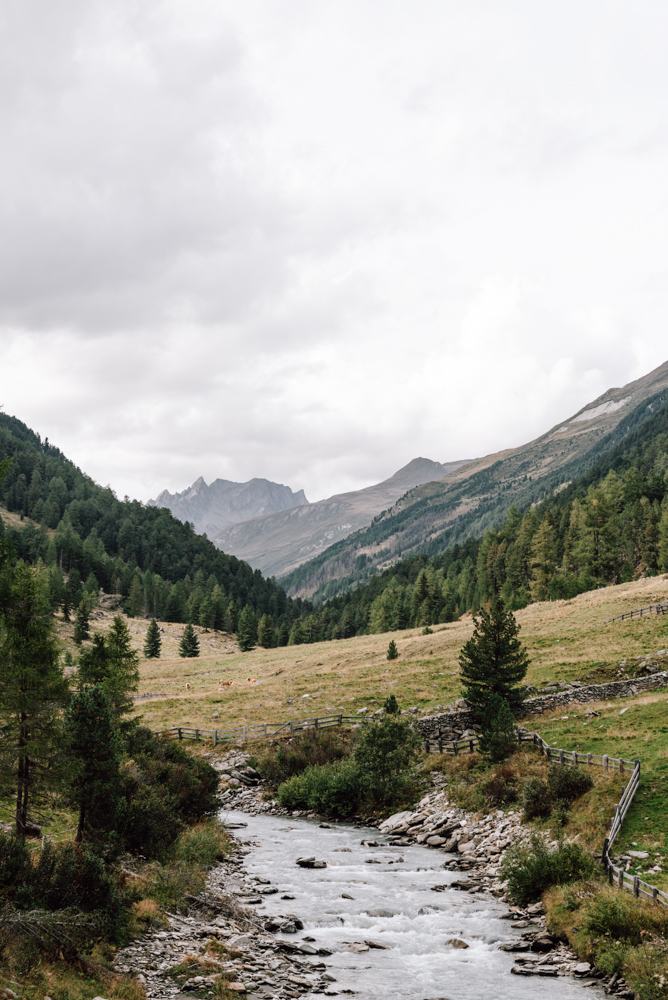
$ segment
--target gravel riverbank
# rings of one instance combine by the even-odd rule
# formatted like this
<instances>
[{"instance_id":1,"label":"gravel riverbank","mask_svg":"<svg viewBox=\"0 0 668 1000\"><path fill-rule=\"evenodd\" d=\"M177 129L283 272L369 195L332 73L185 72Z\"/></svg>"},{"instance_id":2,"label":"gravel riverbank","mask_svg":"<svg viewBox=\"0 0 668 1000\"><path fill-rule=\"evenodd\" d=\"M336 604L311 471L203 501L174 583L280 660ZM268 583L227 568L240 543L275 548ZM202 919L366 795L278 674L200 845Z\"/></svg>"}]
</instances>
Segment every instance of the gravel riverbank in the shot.
<instances>
[{"instance_id":1,"label":"gravel riverbank","mask_svg":"<svg viewBox=\"0 0 668 1000\"><path fill-rule=\"evenodd\" d=\"M189 902L187 916L171 915L169 930L154 931L116 954L118 971L137 972L143 977L150 1000L191 996L212 997L216 981L223 972L231 991L252 999L291 998L312 994L333 996L346 991L338 990L324 960L330 952L322 954L308 942L275 937L271 930L286 933L302 927L298 915L285 912L283 921L268 921L251 910L267 895L279 892L274 886L245 872L243 858L252 849L244 840L243 828L235 831L239 844L234 854L210 872L204 894ZM504 902L504 883L500 880L499 867L506 847L530 835L521 823L519 811L496 812L480 819L450 804L444 789L436 787L411 810L399 813L379 825L377 841L365 841L369 847L419 844L444 855L441 869L461 871L463 878L432 887L435 892L453 889L472 895L488 893ZM547 932L542 903L523 909L509 905L505 919L521 937L498 946L514 955L511 971L514 975L546 977L573 976L595 983L601 977ZM264 795L266 790L240 749L224 755L211 755L209 759L223 776L222 808L250 814L314 818L313 814L289 812ZM191 961L192 975L182 969L184 960ZM182 970L175 976L169 972L176 967ZM624 995L623 982L617 995Z\"/></svg>"}]
</instances>

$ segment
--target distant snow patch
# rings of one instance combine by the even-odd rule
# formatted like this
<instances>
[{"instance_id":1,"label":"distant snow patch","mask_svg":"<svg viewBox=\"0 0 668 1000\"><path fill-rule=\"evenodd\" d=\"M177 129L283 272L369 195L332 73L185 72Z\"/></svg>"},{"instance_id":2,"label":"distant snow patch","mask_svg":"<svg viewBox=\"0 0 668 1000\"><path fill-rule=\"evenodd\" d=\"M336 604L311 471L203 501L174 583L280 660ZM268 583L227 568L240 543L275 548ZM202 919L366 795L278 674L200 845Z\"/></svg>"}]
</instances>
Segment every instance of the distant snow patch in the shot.
<instances>
[{"instance_id":1,"label":"distant snow patch","mask_svg":"<svg viewBox=\"0 0 668 1000\"><path fill-rule=\"evenodd\" d=\"M571 423L586 421L590 420L608 413L614 412L622 407L629 401L631 397L627 397L619 401L608 401L586 410L574 417L570 422Z\"/></svg>"}]
</instances>

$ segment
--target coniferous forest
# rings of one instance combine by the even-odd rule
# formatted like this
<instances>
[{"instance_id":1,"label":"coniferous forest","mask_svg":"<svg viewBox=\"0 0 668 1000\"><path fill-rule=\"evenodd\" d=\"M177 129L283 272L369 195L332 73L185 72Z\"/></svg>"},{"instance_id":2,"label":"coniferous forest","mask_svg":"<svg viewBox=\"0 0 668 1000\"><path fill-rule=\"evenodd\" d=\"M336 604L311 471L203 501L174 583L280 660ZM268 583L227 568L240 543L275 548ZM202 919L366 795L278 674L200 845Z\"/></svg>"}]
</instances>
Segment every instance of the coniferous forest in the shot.
<instances>
[{"instance_id":1,"label":"coniferous forest","mask_svg":"<svg viewBox=\"0 0 668 1000\"><path fill-rule=\"evenodd\" d=\"M420 555L402 559L358 589L318 605L289 597L273 579L267 580L242 561L225 554L165 510L117 498L112 491L94 483L54 448L13 417L0 416L0 459L12 460L2 487L2 502L8 509L39 524L7 529L18 556L31 563L41 560L46 567L52 604L77 607L85 595L103 591L121 594L128 615L192 623L236 633L243 649L315 642L447 622L501 594L509 608L518 609L532 601L568 598L590 589L668 570L668 406L663 407L637 430L603 454L586 473L523 512L513 507L500 525L431 557Z\"/></svg>"}]
</instances>

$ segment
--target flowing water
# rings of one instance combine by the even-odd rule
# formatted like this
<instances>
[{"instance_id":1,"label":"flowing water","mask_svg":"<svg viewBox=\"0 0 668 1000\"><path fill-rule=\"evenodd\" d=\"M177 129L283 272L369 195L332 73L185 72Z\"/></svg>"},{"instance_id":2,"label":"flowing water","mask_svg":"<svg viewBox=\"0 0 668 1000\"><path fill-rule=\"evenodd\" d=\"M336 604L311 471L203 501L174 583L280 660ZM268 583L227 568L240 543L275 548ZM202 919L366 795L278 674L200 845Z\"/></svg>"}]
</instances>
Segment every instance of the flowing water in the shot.
<instances>
[{"instance_id":1,"label":"flowing water","mask_svg":"<svg viewBox=\"0 0 668 1000\"><path fill-rule=\"evenodd\" d=\"M514 954L498 950L499 943L520 939L522 933L501 917L509 908L490 895L469 893L451 889L432 891L432 885L446 885L465 874L440 869L446 855L421 846L363 848L362 839L385 840L376 830L337 824L326 830L313 821L225 812L220 817L232 823L248 823L234 834L253 846L243 862L248 873L270 880L280 893L267 896L257 911L266 916L293 913L303 921L304 929L296 934L278 935L297 943L305 937L314 938L313 947L329 948L333 953L324 960L337 982L331 984L332 991L354 990L359 997L371 1000L390 998L473 1000L598 1000L604 995L600 985L589 987L569 976L552 979L511 975ZM372 949L359 954L343 950L348 943L370 941L389 946L389 950ZM302 869L295 864L296 858L313 856L328 863L326 869ZM457 949L445 943L453 937L465 941L469 948ZM281 895L294 896L294 900L281 900Z\"/></svg>"}]
</instances>

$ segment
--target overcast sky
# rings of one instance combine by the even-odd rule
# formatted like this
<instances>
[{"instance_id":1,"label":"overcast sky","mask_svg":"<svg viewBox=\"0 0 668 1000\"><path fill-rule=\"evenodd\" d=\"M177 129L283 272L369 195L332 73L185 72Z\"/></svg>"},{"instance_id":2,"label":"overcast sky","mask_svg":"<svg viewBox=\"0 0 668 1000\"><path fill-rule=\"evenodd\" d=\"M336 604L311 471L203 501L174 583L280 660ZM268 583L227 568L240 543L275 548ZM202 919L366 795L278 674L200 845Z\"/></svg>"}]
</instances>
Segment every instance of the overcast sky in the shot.
<instances>
[{"instance_id":1,"label":"overcast sky","mask_svg":"<svg viewBox=\"0 0 668 1000\"><path fill-rule=\"evenodd\" d=\"M567 0L552 5L529 0L143 0L5 0L0 7L0 403L58 446L98 481L141 500L205 479L266 477L306 491L309 500L379 481L419 454L440 461L477 456L529 441L607 389L640 376L668 359L668 6L665 1Z\"/></svg>"}]
</instances>

